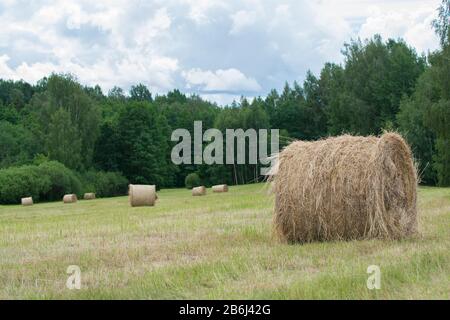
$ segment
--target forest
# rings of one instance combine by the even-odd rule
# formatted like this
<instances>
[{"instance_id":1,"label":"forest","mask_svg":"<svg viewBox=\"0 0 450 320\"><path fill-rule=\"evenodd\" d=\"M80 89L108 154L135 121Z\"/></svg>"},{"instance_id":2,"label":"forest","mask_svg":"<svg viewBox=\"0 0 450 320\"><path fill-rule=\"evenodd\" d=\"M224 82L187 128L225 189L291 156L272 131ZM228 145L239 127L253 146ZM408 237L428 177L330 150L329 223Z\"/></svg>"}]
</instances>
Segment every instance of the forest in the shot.
<instances>
[{"instance_id":1,"label":"forest","mask_svg":"<svg viewBox=\"0 0 450 320\"><path fill-rule=\"evenodd\" d=\"M412 148L422 183L428 185L450 186L450 45L448 27L449 12L441 10L439 19L435 20L434 27L441 40L441 48L426 55L418 53L402 39L383 39L377 35L367 40L353 40L343 46L344 61L340 64L326 62L319 74L307 73L303 83L286 83L281 91L273 90L264 97L258 97L251 100L244 98L222 107L207 101L196 95L188 95L175 89L165 94L153 94L144 84L136 84L127 92L117 86L105 94L99 86L84 86L72 74L52 74L34 84L6 79L0 79L0 204L17 203L21 197L30 195L44 201L59 199L65 193L95 192L100 196L112 196L126 193L128 183L156 184L159 189L199 184L210 185L219 183L244 184L263 180L254 165L174 165L170 158L171 149L177 142L171 141L171 131L184 127L192 132L195 119L202 121L204 131L210 128L227 129L280 129L280 148L296 139L313 140L332 135L347 133L358 135L377 135L386 130L396 130L406 138Z\"/></svg>"}]
</instances>

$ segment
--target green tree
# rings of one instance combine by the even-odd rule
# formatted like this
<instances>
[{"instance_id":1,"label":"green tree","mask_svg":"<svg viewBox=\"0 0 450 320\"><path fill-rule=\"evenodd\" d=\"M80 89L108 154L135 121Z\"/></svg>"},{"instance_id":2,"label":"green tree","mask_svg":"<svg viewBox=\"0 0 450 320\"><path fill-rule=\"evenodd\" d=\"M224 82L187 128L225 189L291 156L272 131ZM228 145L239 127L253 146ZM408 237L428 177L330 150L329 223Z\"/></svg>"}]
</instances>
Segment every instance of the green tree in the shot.
<instances>
[{"instance_id":1,"label":"green tree","mask_svg":"<svg viewBox=\"0 0 450 320\"><path fill-rule=\"evenodd\" d=\"M21 80L20 81L4 80L0 79L0 100L4 105L8 105L12 106L18 110L22 109L30 100L35 91L35 89L29 84Z\"/></svg>"},{"instance_id":2,"label":"green tree","mask_svg":"<svg viewBox=\"0 0 450 320\"><path fill-rule=\"evenodd\" d=\"M33 97L33 110L38 113L39 122L40 126L36 130L46 148L46 152L50 154L51 159L59 160L68 167L75 169L89 168L92 164L92 160L95 143L98 138L101 115L98 105L85 91L72 75L60 75L52 74L46 82L45 90ZM75 150L79 150L77 154L73 154L63 155L69 146L65 143L58 145L58 133L66 139L72 138ZM65 128L64 125L70 125L72 128ZM62 123L56 123L56 121L62 121Z\"/></svg>"},{"instance_id":3,"label":"green tree","mask_svg":"<svg viewBox=\"0 0 450 320\"><path fill-rule=\"evenodd\" d=\"M152 102L152 96L150 92L145 85L141 84L137 84L139 85L133 86L131 87L130 92L130 96L131 100L138 101L145 101Z\"/></svg>"},{"instance_id":4,"label":"green tree","mask_svg":"<svg viewBox=\"0 0 450 320\"><path fill-rule=\"evenodd\" d=\"M121 113L118 120L117 135L118 139L117 144L121 154L118 154L118 161L119 169L128 179L132 183L156 184L158 187L165 186L165 177L167 174L167 155L169 151L165 134L166 119L158 112L154 106L148 103L140 102L131 102Z\"/></svg>"},{"instance_id":5,"label":"green tree","mask_svg":"<svg viewBox=\"0 0 450 320\"><path fill-rule=\"evenodd\" d=\"M436 152L433 156L434 164L433 162L434 168L437 172L438 184L442 186L450 186L450 100L446 99L440 99L438 102L431 105L429 111L425 116L425 123L436 135Z\"/></svg>"},{"instance_id":6,"label":"green tree","mask_svg":"<svg viewBox=\"0 0 450 320\"><path fill-rule=\"evenodd\" d=\"M303 85L303 89L305 98L305 102L302 107L301 118L298 120L302 123L303 133L303 137L308 140L317 139L327 134L327 128L326 107L323 100L319 81L309 70Z\"/></svg>"},{"instance_id":7,"label":"green tree","mask_svg":"<svg viewBox=\"0 0 450 320\"><path fill-rule=\"evenodd\" d=\"M299 121L302 112L301 107L305 102L305 101L302 89L297 83L294 83L294 88L291 88L288 83L286 83L282 92L276 102L274 110L274 115L272 119L272 128L285 129L289 134L292 137L300 139L303 135L302 125Z\"/></svg>"},{"instance_id":8,"label":"green tree","mask_svg":"<svg viewBox=\"0 0 450 320\"><path fill-rule=\"evenodd\" d=\"M434 20L433 20L432 24L436 32L440 38L441 46L444 47L448 45L450 41L450 0L442 0L441 4L438 9L438 17Z\"/></svg>"},{"instance_id":9,"label":"green tree","mask_svg":"<svg viewBox=\"0 0 450 320\"><path fill-rule=\"evenodd\" d=\"M119 171L119 160L121 152L117 143L119 138L118 133L118 126L116 122L111 121L107 121L102 124L100 130L100 134L95 147L94 157L94 161L97 168L102 170L109 171Z\"/></svg>"},{"instance_id":10,"label":"green tree","mask_svg":"<svg viewBox=\"0 0 450 320\"><path fill-rule=\"evenodd\" d=\"M415 91L411 97L402 101L402 107L398 116L401 129L406 135L420 161L420 169L424 172L425 182L429 183L437 181L440 186L450 186L450 43L448 42L449 30L448 20L450 16L449 1L443 1L439 11L439 18L433 22L437 33L441 38L442 49L429 55L430 65L420 78Z\"/></svg>"},{"instance_id":11,"label":"green tree","mask_svg":"<svg viewBox=\"0 0 450 320\"><path fill-rule=\"evenodd\" d=\"M126 99L125 94L122 88L118 87L119 86L114 86L108 93L108 97L111 99L118 100L122 100L122 101Z\"/></svg>"},{"instance_id":12,"label":"green tree","mask_svg":"<svg viewBox=\"0 0 450 320\"><path fill-rule=\"evenodd\" d=\"M40 151L39 146L33 136L32 133L20 124L16 125L6 121L0 121L0 168L15 165L22 165L31 162L34 154Z\"/></svg>"},{"instance_id":13,"label":"green tree","mask_svg":"<svg viewBox=\"0 0 450 320\"><path fill-rule=\"evenodd\" d=\"M20 115L18 111L11 105L3 105L2 101L0 101L0 121L7 121L14 124L18 123L20 119Z\"/></svg>"},{"instance_id":14,"label":"green tree","mask_svg":"<svg viewBox=\"0 0 450 320\"><path fill-rule=\"evenodd\" d=\"M411 146L415 157L419 167L422 183L429 184L433 184L437 183L437 179L436 172L433 165L433 154L435 154L435 135L433 131L425 125L425 116L428 106L438 99L436 87L431 80L431 75L427 70L419 79L416 90L410 98L405 96L401 103L400 110L397 116L397 121L399 125L399 129Z\"/></svg>"},{"instance_id":15,"label":"green tree","mask_svg":"<svg viewBox=\"0 0 450 320\"><path fill-rule=\"evenodd\" d=\"M61 108L52 115L49 122L48 132L46 136L46 141L45 146L50 158L58 161L70 168L78 168L81 161L82 143L81 138L78 134L79 131L77 127L72 121L69 112Z\"/></svg>"},{"instance_id":16,"label":"green tree","mask_svg":"<svg viewBox=\"0 0 450 320\"><path fill-rule=\"evenodd\" d=\"M372 39L362 42L358 40L345 44L343 52L345 59L344 67L341 72L339 67L326 65L320 76L328 77L323 82L327 82L327 86L324 99L327 103L326 107L328 116L329 132L335 134L347 131L358 134L378 134L389 123L395 123L402 95L410 95L413 91L417 79L422 73L425 67L425 58L418 56L413 48L409 47L401 40L396 41L391 39L385 42L377 35ZM330 80L335 80L341 83L330 84Z\"/></svg>"}]
</instances>

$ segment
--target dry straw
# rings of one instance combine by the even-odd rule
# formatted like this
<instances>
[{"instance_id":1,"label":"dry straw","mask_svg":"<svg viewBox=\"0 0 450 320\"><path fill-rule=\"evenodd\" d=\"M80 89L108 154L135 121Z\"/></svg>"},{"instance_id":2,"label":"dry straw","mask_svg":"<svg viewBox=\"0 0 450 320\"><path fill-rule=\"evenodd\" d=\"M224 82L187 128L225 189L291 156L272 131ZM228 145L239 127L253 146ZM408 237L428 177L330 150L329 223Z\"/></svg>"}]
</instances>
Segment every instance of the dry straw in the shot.
<instances>
[{"instance_id":1,"label":"dry straw","mask_svg":"<svg viewBox=\"0 0 450 320\"><path fill-rule=\"evenodd\" d=\"M212 191L215 192L219 192L217 193L224 192L228 192L228 185L226 184L221 184L223 185L218 185L212 186Z\"/></svg>"},{"instance_id":2,"label":"dry straw","mask_svg":"<svg viewBox=\"0 0 450 320\"><path fill-rule=\"evenodd\" d=\"M21 204L24 206L29 206L33 205L33 201L32 197L24 197L26 198L21 198Z\"/></svg>"},{"instance_id":3,"label":"dry straw","mask_svg":"<svg viewBox=\"0 0 450 320\"><path fill-rule=\"evenodd\" d=\"M129 184L129 202L132 207L143 206L154 206L157 198L156 191L156 185L135 185Z\"/></svg>"},{"instance_id":4,"label":"dry straw","mask_svg":"<svg viewBox=\"0 0 450 320\"><path fill-rule=\"evenodd\" d=\"M201 196L206 195L206 190L205 186L200 186L198 187L194 187L192 190L192 195L195 196Z\"/></svg>"},{"instance_id":5,"label":"dry straw","mask_svg":"<svg viewBox=\"0 0 450 320\"><path fill-rule=\"evenodd\" d=\"M85 201L86 200L91 200L96 198L96 197L95 193L85 193L83 197Z\"/></svg>"},{"instance_id":6,"label":"dry straw","mask_svg":"<svg viewBox=\"0 0 450 320\"><path fill-rule=\"evenodd\" d=\"M375 238L398 239L417 233L417 213L416 209L417 187L417 176L410 148L401 136L395 133L386 133L379 137L362 137L345 135L312 142L297 141L290 144L279 154L278 165L270 179L275 197L275 207L274 224L276 234L283 240L290 242L302 242Z\"/></svg>"},{"instance_id":7,"label":"dry straw","mask_svg":"<svg viewBox=\"0 0 450 320\"><path fill-rule=\"evenodd\" d=\"M65 203L73 203L77 202L77 195L75 194L66 194L65 196L64 194L63 201Z\"/></svg>"}]
</instances>

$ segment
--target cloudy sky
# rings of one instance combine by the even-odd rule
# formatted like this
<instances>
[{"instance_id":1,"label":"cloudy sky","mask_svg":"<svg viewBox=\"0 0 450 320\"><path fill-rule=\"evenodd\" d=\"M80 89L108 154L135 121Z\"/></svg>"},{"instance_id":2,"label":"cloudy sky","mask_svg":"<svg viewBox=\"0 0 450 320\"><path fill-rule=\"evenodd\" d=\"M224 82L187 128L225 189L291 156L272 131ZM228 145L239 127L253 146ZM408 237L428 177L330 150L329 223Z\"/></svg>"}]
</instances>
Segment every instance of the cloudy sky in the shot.
<instances>
[{"instance_id":1,"label":"cloudy sky","mask_svg":"<svg viewBox=\"0 0 450 320\"><path fill-rule=\"evenodd\" d=\"M99 84L106 94L115 84L127 90L132 84L144 83L155 93L164 93L176 87L187 93L195 93L220 104L228 103L242 95L250 97L266 95L271 88L282 88L285 81L302 81L308 68L317 74L325 61L342 62L341 50L343 43L353 38L366 38L378 33L384 37L403 38L419 52L426 52L438 49L438 40L430 26L441 0L314 0L310 1L290 0L283 1L257 0L140 0L38 1L0 0L0 78L23 79L33 83L52 72L71 72L84 84L91 85Z\"/></svg>"}]
</instances>

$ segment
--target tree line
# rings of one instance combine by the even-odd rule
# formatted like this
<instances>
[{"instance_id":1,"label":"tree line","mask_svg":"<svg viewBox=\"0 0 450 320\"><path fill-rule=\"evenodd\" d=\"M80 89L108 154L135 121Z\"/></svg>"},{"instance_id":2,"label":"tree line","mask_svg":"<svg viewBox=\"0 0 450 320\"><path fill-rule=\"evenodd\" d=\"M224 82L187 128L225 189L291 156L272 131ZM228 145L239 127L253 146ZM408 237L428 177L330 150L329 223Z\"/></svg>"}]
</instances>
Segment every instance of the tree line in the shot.
<instances>
[{"instance_id":1,"label":"tree line","mask_svg":"<svg viewBox=\"0 0 450 320\"><path fill-rule=\"evenodd\" d=\"M159 187L184 187L188 175L198 183L209 185L217 183L243 184L262 180L255 165L174 165L170 158L171 149L177 143L170 140L171 132L178 128L187 128L192 134L195 119L203 121L203 131L210 128L227 129L280 129L281 147L296 139L309 140L345 133L361 135L377 135L386 130L397 130L403 134L411 146L424 184L450 186L450 50L448 26L448 1L444 1L434 26L441 39L441 48L427 56L419 54L403 40L389 39L385 41L378 35L364 41L353 40L343 46L344 61L340 64L326 63L318 75L308 72L303 83L286 83L282 91L273 90L265 97L259 97L249 100L244 97L222 108L195 95L187 95L176 89L163 95L153 95L144 84L133 85L128 93L116 86L105 95L99 86L82 86L72 74L52 74L33 85L22 81L0 80L0 181L18 168L40 166L46 162L59 163L77 176L79 181L78 193L88 189L105 189L105 183L118 184L102 193L106 196L123 192L127 183L155 184ZM74 183L70 183L68 189L73 188ZM101 180L104 184L94 185Z\"/></svg>"}]
</instances>

